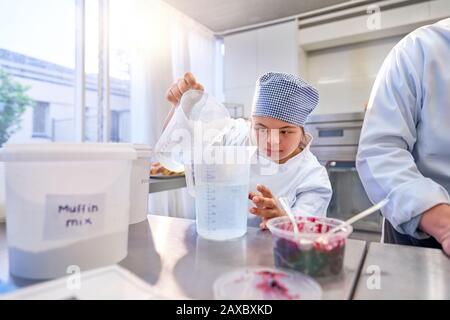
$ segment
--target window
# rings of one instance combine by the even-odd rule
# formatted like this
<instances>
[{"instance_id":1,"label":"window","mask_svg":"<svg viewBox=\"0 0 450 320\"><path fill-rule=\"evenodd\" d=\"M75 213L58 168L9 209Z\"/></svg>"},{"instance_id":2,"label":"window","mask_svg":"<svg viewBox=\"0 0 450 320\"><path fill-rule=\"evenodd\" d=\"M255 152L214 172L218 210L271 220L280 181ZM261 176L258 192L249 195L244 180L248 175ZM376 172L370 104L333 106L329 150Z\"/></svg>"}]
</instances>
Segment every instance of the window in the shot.
<instances>
[{"instance_id":1,"label":"window","mask_svg":"<svg viewBox=\"0 0 450 320\"><path fill-rule=\"evenodd\" d=\"M74 127L73 121L75 94L75 12L76 7L75 0L15 0L13 1L0 1L0 20L2 24L0 31L0 72L7 74L9 80L14 86L18 84L28 89L14 95L16 103L22 100L20 96L27 96L33 103L28 103L25 109L15 108L19 123L17 126L10 120L5 130L9 132L7 141L1 143L20 143L60 141L74 141ZM9 119L7 115L0 114L5 122Z\"/></svg>"},{"instance_id":2,"label":"window","mask_svg":"<svg viewBox=\"0 0 450 320\"><path fill-rule=\"evenodd\" d=\"M154 138L149 128L160 126L159 116L154 118L143 116L152 112L152 104L147 104L149 80L146 74L153 70L153 75L161 73L164 79L169 79L191 69L210 89L215 89L221 74L215 79L215 39L214 35L161 1L87 0L13 0L0 2L0 21L4 27L0 29L0 78L3 71L11 77L11 83L16 82L30 88L26 93L32 101L41 101L34 110L31 104L26 108L17 108L16 116L4 130L4 139L0 143L27 143L41 140L62 142L73 141L95 141L152 142ZM163 100L164 92L158 88L153 94ZM160 63L158 56L168 57L164 63ZM136 102L131 110L131 97ZM0 109L4 99L0 96ZM159 43L168 44L160 48ZM131 125L132 121L140 125ZM177 43L182 45L171 47ZM135 107L142 105L146 108Z\"/></svg>"},{"instance_id":3,"label":"window","mask_svg":"<svg viewBox=\"0 0 450 320\"><path fill-rule=\"evenodd\" d=\"M28 105L26 109L19 112L17 125L11 121L10 127L17 127L6 140L10 143L27 143L44 139L58 142L75 141L109 141L114 134L114 141L124 141L129 138L129 101L130 95L129 58L130 60L127 23L129 19L131 4L120 0L17 0L13 1L0 1L0 20L5 27L0 29L0 71L8 75L10 83L18 83L28 88L26 93L35 106ZM115 109L117 113L110 112Z\"/></svg>"},{"instance_id":4,"label":"window","mask_svg":"<svg viewBox=\"0 0 450 320\"><path fill-rule=\"evenodd\" d=\"M32 137L39 138L50 138L50 107L49 103L45 102L36 102L33 108L33 132Z\"/></svg>"},{"instance_id":5,"label":"window","mask_svg":"<svg viewBox=\"0 0 450 320\"><path fill-rule=\"evenodd\" d=\"M117 142L120 141L120 126L119 128L120 122L120 112L113 110L111 112L111 141Z\"/></svg>"},{"instance_id":6,"label":"window","mask_svg":"<svg viewBox=\"0 0 450 320\"><path fill-rule=\"evenodd\" d=\"M85 109L84 120L84 137L86 141L112 141L119 142L126 141L126 128L130 127L126 122L130 120L128 116L130 100L130 79L129 64L130 54L129 29L126 24L129 23L131 6L128 1L118 0L100 0L96 1L85 1L86 23L86 32L85 41L86 45L85 60L86 86L85 103L91 107Z\"/></svg>"}]
</instances>

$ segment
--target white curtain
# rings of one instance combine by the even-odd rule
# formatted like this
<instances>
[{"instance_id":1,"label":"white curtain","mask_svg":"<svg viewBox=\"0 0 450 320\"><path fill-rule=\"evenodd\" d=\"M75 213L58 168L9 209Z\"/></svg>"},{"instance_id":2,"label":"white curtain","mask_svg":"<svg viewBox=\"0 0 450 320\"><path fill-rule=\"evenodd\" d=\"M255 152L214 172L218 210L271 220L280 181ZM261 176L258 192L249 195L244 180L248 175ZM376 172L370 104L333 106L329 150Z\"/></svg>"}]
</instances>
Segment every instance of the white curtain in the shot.
<instances>
[{"instance_id":1,"label":"white curtain","mask_svg":"<svg viewBox=\"0 0 450 320\"><path fill-rule=\"evenodd\" d=\"M179 77L188 71L193 72L199 82L203 84L206 91L216 96L219 100L223 98L222 93L222 59L220 47L221 43L216 39L211 31L163 2L159 0L134 0L134 19L132 30L134 47L131 66L131 136L133 142L138 143L155 144L162 130L162 124L170 108L169 103L165 101L165 93L168 87ZM149 212L153 214L191 218L195 217L193 200L188 194L186 189L181 189L151 194L149 200Z\"/></svg>"}]
</instances>

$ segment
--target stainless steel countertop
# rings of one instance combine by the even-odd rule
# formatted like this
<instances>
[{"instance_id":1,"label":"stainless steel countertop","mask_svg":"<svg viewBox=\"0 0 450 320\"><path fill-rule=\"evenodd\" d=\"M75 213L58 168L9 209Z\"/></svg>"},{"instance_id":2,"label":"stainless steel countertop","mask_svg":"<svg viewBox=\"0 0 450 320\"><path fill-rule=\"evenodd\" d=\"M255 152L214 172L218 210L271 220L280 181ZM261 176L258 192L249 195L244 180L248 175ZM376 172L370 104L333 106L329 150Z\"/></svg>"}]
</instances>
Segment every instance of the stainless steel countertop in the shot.
<instances>
[{"instance_id":1,"label":"stainless steel countertop","mask_svg":"<svg viewBox=\"0 0 450 320\"><path fill-rule=\"evenodd\" d=\"M357 287L355 291L354 299L450 299L450 258L445 255L442 250L416 247L375 243L371 243L368 250L365 261ZM380 274L379 289L376 288L378 283L374 276L376 274Z\"/></svg>"},{"instance_id":2,"label":"stainless steel countertop","mask_svg":"<svg viewBox=\"0 0 450 320\"><path fill-rule=\"evenodd\" d=\"M8 255L7 251L6 232L6 226L5 222L1 222L3 223L0 223L0 283L5 282L9 277L8 272Z\"/></svg>"},{"instance_id":3,"label":"stainless steel countertop","mask_svg":"<svg viewBox=\"0 0 450 320\"><path fill-rule=\"evenodd\" d=\"M260 230L256 228L248 228L247 235L239 239L225 242L208 241L198 236L195 230L195 224L194 220L154 216L149 216L149 225L146 222L130 226L129 249L129 254L120 264L154 286L163 296L196 299L213 299L212 285L218 276L237 267L248 266L274 266L272 243L270 232ZM344 261L344 272L337 278L319 280L322 286L325 299L350 299L357 281L361 264L365 253L366 243L358 240L349 240Z\"/></svg>"},{"instance_id":4,"label":"stainless steel countertop","mask_svg":"<svg viewBox=\"0 0 450 320\"><path fill-rule=\"evenodd\" d=\"M271 235L269 231L262 231L256 228L249 228L247 235L237 240L222 242L208 241L197 236L195 229L195 221L186 219L156 216L149 216L148 222L146 221L130 226L128 255L120 264L156 288L160 294L168 297L198 299L213 299L212 286L216 278L224 272L243 266L274 266ZM358 278L366 248L366 242L357 240L349 240L346 248L343 273L336 278L319 279L323 289L325 299L350 299ZM13 283L17 286L25 286L31 283L21 282L10 278L8 274L5 229L3 224L0 228L0 280Z\"/></svg>"},{"instance_id":5,"label":"stainless steel countertop","mask_svg":"<svg viewBox=\"0 0 450 320\"><path fill-rule=\"evenodd\" d=\"M170 190L187 187L186 186L186 181L184 176L180 177L175 177L160 179L150 178L149 189L149 193L153 193Z\"/></svg>"}]
</instances>

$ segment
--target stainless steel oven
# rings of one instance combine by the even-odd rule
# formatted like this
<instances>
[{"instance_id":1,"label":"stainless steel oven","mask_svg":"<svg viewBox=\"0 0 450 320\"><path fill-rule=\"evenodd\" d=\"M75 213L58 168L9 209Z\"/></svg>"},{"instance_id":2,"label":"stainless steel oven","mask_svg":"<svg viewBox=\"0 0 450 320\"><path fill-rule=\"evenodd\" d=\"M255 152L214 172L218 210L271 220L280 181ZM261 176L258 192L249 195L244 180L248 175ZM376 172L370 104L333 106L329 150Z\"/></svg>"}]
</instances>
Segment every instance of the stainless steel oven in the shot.
<instances>
[{"instance_id":1,"label":"stainless steel oven","mask_svg":"<svg viewBox=\"0 0 450 320\"><path fill-rule=\"evenodd\" d=\"M328 216L344 220L369 207L371 203L366 194L355 167L355 161L361 129L364 117L364 112L358 113L348 113L315 115L311 115L305 127L306 131L313 135L313 141L311 150L322 164L326 166L329 175L333 190L333 196L327 212ZM354 225L355 230L377 232L381 232L382 220L382 215L378 212L362 220Z\"/></svg>"}]
</instances>

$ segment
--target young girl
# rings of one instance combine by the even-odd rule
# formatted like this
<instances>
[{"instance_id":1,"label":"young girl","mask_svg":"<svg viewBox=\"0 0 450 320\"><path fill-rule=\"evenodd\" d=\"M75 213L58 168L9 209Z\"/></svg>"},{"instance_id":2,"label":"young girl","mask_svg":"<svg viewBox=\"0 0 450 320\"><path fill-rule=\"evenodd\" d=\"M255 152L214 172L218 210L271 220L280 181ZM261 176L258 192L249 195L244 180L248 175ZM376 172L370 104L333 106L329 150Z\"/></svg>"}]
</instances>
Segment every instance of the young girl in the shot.
<instances>
[{"instance_id":1,"label":"young girl","mask_svg":"<svg viewBox=\"0 0 450 320\"><path fill-rule=\"evenodd\" d=\"M252 110L251 123L242 119L235 120L229 134L247 135L258 145L257 161L251 168L249 198L252 204L249 210L252 215L249 221L249 225L258 225L264 229L268 220L272 218L282 216L286 214L279 204L277 199L284 196L288 199L292 212L296 215L304 215L325 216L332 193L331 185L326 170L311 152L310 147L312 136L305 132L303 127L307 117L318 104L318 94L317 90L298 77L292 74L268 72L257 80ZM203 86L199 84L191 73L187 73L169 88L166 95L167 100L173 105L166 122L170 119L184 92L192 89L203 90Z\"/></svg>"}]
</instances>

